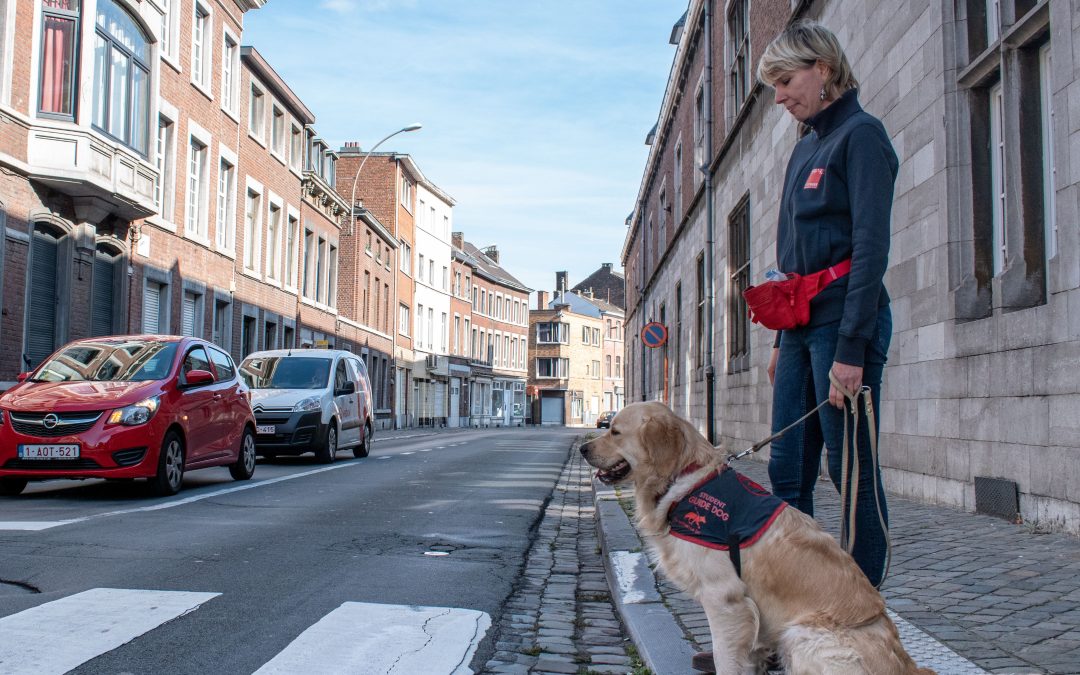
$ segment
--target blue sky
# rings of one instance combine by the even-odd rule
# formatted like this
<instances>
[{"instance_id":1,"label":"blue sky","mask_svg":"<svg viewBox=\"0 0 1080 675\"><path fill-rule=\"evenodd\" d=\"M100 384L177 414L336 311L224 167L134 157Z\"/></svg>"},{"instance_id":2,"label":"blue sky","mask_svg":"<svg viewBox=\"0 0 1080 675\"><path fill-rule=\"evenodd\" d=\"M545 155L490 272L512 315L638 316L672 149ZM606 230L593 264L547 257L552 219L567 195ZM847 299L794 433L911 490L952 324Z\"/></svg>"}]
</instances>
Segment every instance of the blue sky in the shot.
<instances>
[{"instance_id":1,"label":"blue sky","mask_svg":"<svg viewBox=\"0 0 1080 675\"><path fill-rule=\"evenodd\" d=\"M632 209L648 153L643 139L656 121L675 47L667 43L671 27L687 7L686 0L295 0L270 0L263 8L245 15L244 43L255 46L317 116L316 129L335 149L347 141L358 141L365 150L388 133L415 121L424 124L421 131L396 136L378 149L410 153L429 179L456 199L454 226L479 247L497 244L504 267L533 290L551 290L556 270L567 270L572 285L609 261L621 270L620 254L626 232L625 219Z\"/></svg>"}]
</instances>

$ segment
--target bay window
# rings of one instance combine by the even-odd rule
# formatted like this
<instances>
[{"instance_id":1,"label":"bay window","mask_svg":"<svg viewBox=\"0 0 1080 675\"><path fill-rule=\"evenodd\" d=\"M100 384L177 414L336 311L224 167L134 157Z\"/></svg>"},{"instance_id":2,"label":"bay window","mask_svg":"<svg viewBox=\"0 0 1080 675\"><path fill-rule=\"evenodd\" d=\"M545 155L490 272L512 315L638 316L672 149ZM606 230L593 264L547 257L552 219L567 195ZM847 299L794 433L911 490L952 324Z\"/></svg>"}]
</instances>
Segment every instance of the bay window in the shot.
<instances>
[{"instance_id":1,"label":"bay window","mask_svg":"<svg viewBox=\"0 0 1080 675\"><path fill-rule=\"evenodd\" d=\"M93 123L94 127L144 155L147 151L150 96L149 44L145 34L129 14L112 0L98 0L94 52L94 94ZM60 5L62 0L50 0Z\"/></svg>"},{"instance_id":2,"label":"bay window","mask_svg":"<svg viewBox=\"0 0 1080 675\"><path fill-rule=\"evenodd\" d=\"M75 84L74 80L76 47L79 30L79 0L42 0L42 43L39 112L74 119Z\"/></svg>"}]
</instances>

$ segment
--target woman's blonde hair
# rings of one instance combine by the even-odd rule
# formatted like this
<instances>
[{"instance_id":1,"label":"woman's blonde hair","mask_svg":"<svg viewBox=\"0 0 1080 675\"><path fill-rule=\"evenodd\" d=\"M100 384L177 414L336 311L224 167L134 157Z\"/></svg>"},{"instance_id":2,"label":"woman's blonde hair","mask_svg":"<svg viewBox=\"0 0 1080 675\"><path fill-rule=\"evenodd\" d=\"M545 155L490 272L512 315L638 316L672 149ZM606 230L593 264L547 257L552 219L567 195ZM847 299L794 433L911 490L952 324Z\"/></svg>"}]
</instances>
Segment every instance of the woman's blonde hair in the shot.
<instances>
[{"instance_id":1,"label":"woman's blonde hair","mask_svg":"<svg viewBox=\"0 0 1080 675\"><path fill-rule=\"evenodd\" d=\"M758 65L758 76L761 81L771 86L786 74L812 66L820 60L829 70L825 85L829 98L836 98L846 90L858 87L858 83L838 39L832 32L817 22L809 19L803 19L793 23L768 45Z\"/></svg>"}]
</instances>

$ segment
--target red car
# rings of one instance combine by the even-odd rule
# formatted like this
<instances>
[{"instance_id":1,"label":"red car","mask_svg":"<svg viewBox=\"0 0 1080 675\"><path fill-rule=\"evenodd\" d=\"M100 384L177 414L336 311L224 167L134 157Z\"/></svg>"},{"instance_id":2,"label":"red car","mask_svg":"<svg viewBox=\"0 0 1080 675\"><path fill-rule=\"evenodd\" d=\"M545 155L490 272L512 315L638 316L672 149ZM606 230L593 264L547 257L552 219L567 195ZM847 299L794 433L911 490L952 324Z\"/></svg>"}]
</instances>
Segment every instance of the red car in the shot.
<instances>
[{"instance_id":1,"label":"red car","mask_svg":"<svg viewBox=\"0 0 1080 675\"><path fill-rule=\"evenodd\" d=\"M61 478L148 479L154 493L172 495L180 489L185 470L227 465L234 480L250 479L256 464L255 425L248 387L238 378L236 366L225 351L202 339L175 336L141 335L83 339L68 344L29 374L20 375L20 384L0 396L0 495L18 495L30 480Z\"/></svg>"}]
</instances>

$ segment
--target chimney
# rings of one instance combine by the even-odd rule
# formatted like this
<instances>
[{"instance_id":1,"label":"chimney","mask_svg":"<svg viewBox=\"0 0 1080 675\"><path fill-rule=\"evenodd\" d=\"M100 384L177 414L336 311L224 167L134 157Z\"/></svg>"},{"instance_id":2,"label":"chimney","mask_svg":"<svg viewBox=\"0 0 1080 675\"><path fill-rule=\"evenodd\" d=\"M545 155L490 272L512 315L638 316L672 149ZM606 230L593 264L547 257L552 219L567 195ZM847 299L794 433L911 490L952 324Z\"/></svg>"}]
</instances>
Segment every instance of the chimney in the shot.
<instances>
[{"instance_id":1,"label":"chimney","mask_svg":"<svg viewBox=\"0 0 1080 675\"><path fill-rule=\"evenodd\" d=\"M537 291L537 310L543 310L547 309L548 299L548 293L545 291L539 290L541 291Z\"/></svg>"},{"instance_id":2,"label":"chimney","mask_svg":"<svg viewBox=\"0 0 1080 675\"><path fill-rule=\"evenodd\" d=\"M451 242L453 247L459 250L463 250L464 242L463 232L452 232L451 237Z\"/></svg>"},{"instance_id":3,"label":"chimney","mask_svg":"<svg viewBox=\"0 0 1080 675\"><path fill-rule=\"evenodd\" d=\"M493 245L482 250L483 253L495 263L499 265L499 253L497 247Z\"/></svg>"},{"instance_id":4,"label":"chimney","mask_svg":"<svg viewBox=\"0 0 1080 675\"><path fill-rule=\"evenodd\" d=\"M567 271L557 271L556 274L555 293L565 293L567 289L567 278L568 274Z\"/></svg>"},{"instance_id":5,"label":"chimney","mask_svg":"<svg viewBox=\"0 0 1080 675\"><path fill-rule=\"evenodd\" d=\"M609 273L612 271L613 263L603 263L602 265L602 269L607 272Z\"/></svg>"},{"instance_id":6,"label":"chimney","mask_svg":"<svg viewBox=\"0 0 1080 675\"><path fill-rule=\"evenodd\" d=\"M361 155L361 150L359 142L353 141L348 141L339 150L339 155Z\"/></svg>"}]
</instances>

